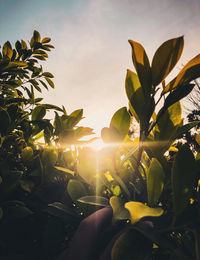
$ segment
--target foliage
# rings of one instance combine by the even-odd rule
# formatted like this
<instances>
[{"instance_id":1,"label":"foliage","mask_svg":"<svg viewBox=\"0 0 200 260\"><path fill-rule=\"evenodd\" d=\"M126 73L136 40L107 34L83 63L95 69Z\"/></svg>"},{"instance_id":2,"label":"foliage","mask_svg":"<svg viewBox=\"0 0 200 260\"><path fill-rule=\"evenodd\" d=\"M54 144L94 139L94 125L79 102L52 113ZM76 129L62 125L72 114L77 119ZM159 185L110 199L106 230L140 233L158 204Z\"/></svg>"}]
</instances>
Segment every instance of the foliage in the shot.
<instances>
[{"instance_id":1,"label":"foliage","mask_svg":"<svg viewBox=\"0 0 200 260\"><path fill-rule=\"evenodd\" d=\"M2 259L55 259L61 251L70 246L71 239L80 224L82 234L92 227L89 240L96 249L96 260L109 249L109 259L199 259L199 218L199 154L195 154L187 144L177 143L178 138L200 123L196 121L184 125L181 110L180 100L189 94L193 88L192 81L199 77L200 54L188 62L173 80L166 84L165 80L180 58L184 44L183 37L171 39L162 44L155 53L151 65L142 44L130 40L133 63L136 73L128 69L126 77L125 88L129 103L129 109L122 107L113 115L109 126L102 129L102 139L108 145L98 152L94 152L81 137L93 135L93 129L77 125L83 117L83 109L78 109L69 114L64 109L51 104L44 104L42 98L36 98L36 92L42 92L42 88L54 87L52 74L43 70L39 60L46 61L48 53L53 46L49 44L50 38L41 39L40 34L35 30L29 44L22 40L16 42L14 50L9 42L4 43L0 59L0 213L0 255ZM98 210L105 206L112 207L112 224L108 227L98 224ZM140 126L139 137L133 138L128 135L133 116ZM54 119L50 120L47 116L49 110L54 111ZM108 218L101 212L101 220ZM88 229L83 229L83 223L89 225ZM106 247L104 240L111 246ZM95 240L96 233L99 240Z\"/></svg>"}]
</instances>

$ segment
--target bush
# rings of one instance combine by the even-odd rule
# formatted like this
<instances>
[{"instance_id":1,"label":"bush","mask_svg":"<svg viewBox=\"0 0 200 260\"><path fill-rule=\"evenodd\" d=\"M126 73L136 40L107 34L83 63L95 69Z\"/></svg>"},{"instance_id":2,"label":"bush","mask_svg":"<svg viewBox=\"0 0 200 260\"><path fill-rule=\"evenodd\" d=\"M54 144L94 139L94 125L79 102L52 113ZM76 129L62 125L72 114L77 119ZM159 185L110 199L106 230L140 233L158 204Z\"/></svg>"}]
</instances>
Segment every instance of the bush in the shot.
<instances>
[{"instance_id":1,"label":"bush","mask_svg":"<svg viewBox=\"0 0 200 260\"><path fill-rule=\"evenodd\" d=\"M184 125L181 115L180 100L191 92L194 86L191 82L199 76L200 54L189 61L172 81L166 84L165 80L180 58L183 48L183 37L175 38L163 43L156 52L150 65L147 55L142 45L130 40L133 63L137 74L128 69L125 86L130 108L122 107L113 115L109 127L102 128L102 140L109 145L97 153L85 145L81 138L94 133L90 127L81 127L77 125L83 117L83 110L79 109L68 115L65 109L51 104L44 104L42 99L35 96L36 91L41 93L43 88L54 87L51 73L43 71L40 60L45 61L48 56L47 52L54 47L49 44L50 38L42 38L35 30L29 44L24 41L17 41L14 50L9 42L4 43L0 57L0 196L0 255L2 259L54 259L67 247L73 256L74 244L81 233L80 240L85 238L84 234L91 227L93 231L86 235L94 237L92 250L82 246L80 252L85 251L79 259L85 259L84 255L92 259L139 259L199 259L199 155L192 152L187 144L177 142L178 138L200 123L196 121ZM129 131L133 116L140 126L139 137L132 138ZM53 122L47 118L46 112L53 110L55 115ZM105 221L105 225L94 225L94 221L98 223ZM106 205L109 209L102 210ZM77 234L72 238L78 227Z\"/></svg>"}]
</instances>

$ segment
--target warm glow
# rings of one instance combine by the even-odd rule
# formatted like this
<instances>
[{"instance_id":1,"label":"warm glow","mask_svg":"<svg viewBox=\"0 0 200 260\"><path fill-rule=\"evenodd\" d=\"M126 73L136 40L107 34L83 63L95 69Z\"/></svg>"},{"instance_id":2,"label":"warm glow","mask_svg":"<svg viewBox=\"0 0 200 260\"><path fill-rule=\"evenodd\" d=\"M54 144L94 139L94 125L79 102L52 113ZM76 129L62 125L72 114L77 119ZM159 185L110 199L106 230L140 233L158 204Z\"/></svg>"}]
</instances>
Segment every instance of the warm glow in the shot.
<instances>
[{"instance_id":1,"label":"warm glow","mask_svg":"<svg viewBox=\"0 0 200 260\"><path fill-rule=\"evenodd\" d=\"M98 151L106 147L107 146L109 145L107 143L106 145L100 137L99 139L97 139L87 145L89 147L90 147L95 150Z\"/></svg>"}]
</instances>

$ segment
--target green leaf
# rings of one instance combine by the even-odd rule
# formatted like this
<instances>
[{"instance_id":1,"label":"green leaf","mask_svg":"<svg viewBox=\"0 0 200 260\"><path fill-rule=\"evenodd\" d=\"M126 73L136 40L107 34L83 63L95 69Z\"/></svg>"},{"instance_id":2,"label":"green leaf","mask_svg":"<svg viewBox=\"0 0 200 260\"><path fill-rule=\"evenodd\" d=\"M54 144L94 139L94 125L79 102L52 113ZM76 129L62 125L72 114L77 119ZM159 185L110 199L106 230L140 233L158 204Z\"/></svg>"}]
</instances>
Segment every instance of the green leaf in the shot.
<instances>
[{"instance_id":1,"label":"green leaf","mask_svg":"<svg viewBox=\"0 0 200 260\"><path fill-rule=\"evenodd\" d=\"M46 110L43 106L39 105L37 106L36 106L32 112L32 120L40 120L45 116L46 112Z\"/></svg>"},{"instance_id":2,"label":"green leaf","mask_svg":"<svg viewBox=\"0 0 200 260\"><path fill-rule=\"evenodd\" d=\"M169 94L165 100L164 107L163 105L163 110L165 110L169 107L175 103L179 101L183 98L187 96L193 89L195 85L193 84L187 84L189 85L184 85L180 86Z\"/></svg>"},{"instance_id":3,"label":"green leaf","mask_svg":"<svg viewBox=\"0 0 200 260\"><path fill-rule=\"evenodd\" d=\"M164 184L164 178L165 176L164 171L162 166L156 158L152 158L150 165L147 172L147 183L148 201L151 207L152 206L156 205L161 194L163 190Z\"/></svg>"},{"instance_id":4,"label":"green leaf","mask_svg":"<svg viewBox=\"0 0 200 260\"><path fill-rule=\"evenodd\" d=\"M114 128L116 129L121 137L122 141L128 133L130 125L130 116L128 112L126 107L124 107L115 112L115 113L112 118L110 123L110 127L111 129Z\"/></svg>"},{"instance_id":5,"label":"green leaf","mask_svg":"<svg viewBox=\"0 0 200 260\"><path fill-rule=\"evenodd\" d=\"M182 35L182 37L171 39L165 42L159 47L154 55L152 62L152 77L153 85L156 86L162 82L167 76L171 71L177 63L181 56L184 44L184 40Z\"/></svg>"},{"instance_id":6,"label":"green leaf","mask_svg":"<svg viewBox=\"0 0 200 260\"><path fill-rule=\"evenodd\" d=\"M82 137L94 134L93 129L88 127L77 127L74 132L75 134L75 138L78 139L82 138Z\"/></svg>"},{"instance_id":7,"label":"green leaf","mask_svg":"<svg viewBox=\"0 0 200 260\"><path fill-rule=\"evenodd\" d=\"M54 78L53 74L52 74L49 72L44 72L42 75L49 78Z\"/></svg>"},{"instance_id":8,"label":"green leaf","mask_svg":"<svg viewBox=\"0 0 200 260\"><path fill-rule=\"evenodd\" d=\"M33 214L33 212L28 208L23 206L17 205L11 205L3 207L4 215L4 216L7 220L10 219L8 220L14 219L18 219L25 218Z\"/></svg>"},{"instance_id":9,"label":"green leaf","mask_svg":"<svg viewBox=\"0 0 200 260\"><path fill-rule=\"evenodd\" d=\"M70 179L68 183L67 188L68 193L73 201L75 202L80 198L86 195L87 195L87 193L86 189L83 184L79 181L72 179Z\"/></svg>"},{"instance_id":10,"label":"green leaf","mask_svg":"<svg viewBox=\"0 0 200 260\"><path fill-rule=\"evenodd\" d=\"M63 121L63 124L66 129L70 129L77 125L79 122L83 117L83 109L79 109L74 111L73 111L66 120Z\"/></svg>"},{"instance_id":11,"label":"green leaf","mask_svg":"<svg viewBox=\"0 0 200 260\"><path fill-rule=\"evenodd\" d=\"M8 113L5 109L1 108L0 109L0 133L2 136L6 135L10 127L11 121L10 117Z\"/></svg>"},{"instance_id":12,"label":"green leaf","mask_svg":"<svg viewBox=\"0 0 200 260\"><path fill-rule=\"evenodd\" d=\"M130 40L129 41L129 42L132 48L132 59L142 87L145 97L148 97L152 91L152 81L151 70L148 58L146 53L142 45L137 42Z\"/></svg>"},{"instance_id":13,"label":"green leaf","mask_svg":"<svg viewBox=\"0 0 200 260\"><path fill-rule=\"evenodd\" d=\"M139 260L150 259L150 257L152 250L152 242L139 232L138 231L133 229L129 229L129 230L124 232L119 236L115 242L111 252L111 260Z\"/></svg>"},{"instance_id":14,"label":"green leaf","mask_svg":"<svg viewBox=\"0 0 200 260\"><path fill-rule=\"evenodd\" d=\"M45 78L49 85L53 88L55 87L53 82L50 78L46 77Z\"/></svg>"},{"instance_id":15,"label":"green leaf","mask_svg":"<svg viewBox=\"0 0 200 260\"><path fill-rule=\"evenodd\" d=\"M167 93L167 92L172 90L182 85L187 85L193 80L199 77L200 75L200 54L199 54L196 56L187 63L178 74L171 82L167 84L163 91L163 93Z\"/></svg>"},{"instance_id":16,"label":"green leaf","mask_svg":"<svg viewBox=\"0 0 200 260\"><path fill-rule=\"evenodd\" d=\"M46 83L41 80L39 80L42 85L48 90L48 88L46 84Z\"/></svg>"},{"instance_id":17,"label":"green leaf","mask_svg":"<svg viewBox=\"0 0 200 260\"><path fill-rule=\"evenodd\" d=\"M40 33L38 31L34 30L33 35L34 41L36 42L40 42L41 38Z\"/></svg>"},{"instance_id":18,"label":"green leaf","mask_svg":"<svg viewBox=\"0 0 200 260\"><path fill-rule=\"evenodd\" d=\"M105 207L109 205L109 200L103 197L99 196L84 196L80 198L76 201L83 203L91 205L100 206Z\"/></svg>"},{"instance_id":19,"label":"green leaf","mask_svg":"<svg viewBox=\"0 0 200 260\"><path fill-rule=\"evenodd\" d=\"M134 224L140 220L141 219L145 217L158 217L162 215L164 211L163 210L162 208L151 208L146 205L143 203L134 201L130 201L130 202L125 203L125 208L128 209L129 212L131 217L131 223Z\"/></svg>"},{"instance_id":20,"label":"green leaf","mask_svg":"<svg viewBox=\"0 0 200 260\"><path fill-rule=\"evenodd\" d=\"M13 52L12 47L9 41L8 41L3 45L2 54L3 52L3 57L6 57L10 59L12 58Z\"/></svg>"},{"instance_id":21,"label":"green leaf","mask_svg":"<svg viewBox=\"0 0 200 260\"><path fill-rule=\"evenodd\" d=\"M189 199L191 198L193 192L196 175L196 170L195 159L193 154L188 145L183 145L179 150L177 154L173 163L172 172L172 183L173 201L174 211L176 215L180 214L185 208L189 203Z\"/></svg>"},{"instance_id":22,"label":"green leaf","mask_svg":"<svg viewBox=\"0 0 200 260\"><path fill-rule=\"evenodd\" d=\"M114 196L113 195L110 199L110 204L112 208L113 212L113 216L112 221L114 224L116 221L130 219L130 215L128 210L125 208L124 207L124 203L122 199L118 197Z\"/></svg>"},{"instance_id":23,"label":"green leaf","mask_svg":"<svg viewBox=\"0 0 200 260\"><path fill-rule=\"evenodd\" d=\"M142 126L144 121L146 122L144 109L147 105L147 103L145 100L144 94L137 75L133 72L129 70L127 70L126 80L125 83L126 93L129 99L131 106L129 105L131 112L136 119L137 121L142 122Z\"/></svg>"}]
</instances>

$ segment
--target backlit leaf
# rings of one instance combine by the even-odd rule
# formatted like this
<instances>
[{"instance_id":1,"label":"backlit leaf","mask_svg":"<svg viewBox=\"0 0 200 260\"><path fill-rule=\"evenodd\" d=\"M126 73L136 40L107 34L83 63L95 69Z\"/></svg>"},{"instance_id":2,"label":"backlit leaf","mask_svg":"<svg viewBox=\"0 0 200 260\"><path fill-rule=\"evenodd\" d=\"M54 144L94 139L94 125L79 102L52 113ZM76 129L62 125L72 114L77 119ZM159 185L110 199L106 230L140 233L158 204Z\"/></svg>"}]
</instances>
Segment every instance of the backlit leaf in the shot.
<instances>
[{"instance_id":1,"label":"backlit leaf","mask_svg":"<svg viewBox=\"0 0 200 260\"><path fill-rule=\"evenodd\" d=\"M86 189L83 184L79 181L72 179L70 179L67 185L67 190L72 200L76 202L78 199L86 195L87 195L87 193Z\"/></svg>"},{"instance_id":2,"label":"backlit leaf","mask_svg":"<svg viewBox=\"0 0 200 260\"><path fill-rule=\"evenodd\" d=\"M100 206L105 207L109 205L109 200L103 197L99 196L84 196L80 198L76 201L83 203L91 205Z\"/></svg>"},{"instance_id":3,"label":"backlit leaf","mask_svg":"<svg viewBox=\"0 0 200 260\"><path fill-rule=\"evenodd\" d=\"M151 206L154 206L157 202L163 190L164 184L164 178L165 176L162 165L159 162L156 158L152 158L150 165L147 172L147 187L148 197L148 201Z\"/></svg>"},{"instance_id":4,"label":"backlit leaf","mask_svg":"<svg viewBox=\"0 0 200 260\"><path fill-rule=\"evenodd\" d=\"M128 210L124 207L124 203L122 199L118 197L114 196L113 195L110 199L110 204L113 210L113 216L112 221L113 223L120 220L125 220L130 218L130 215Z\"/></svg>"},{"instance_id":5,"label":"backlit leaf","mask_svg":"<svg viewBox=\"0 0 200 260\"><path fill-rule=\"evenodd\" d=\"M128 209L129 212L131 217L131 223L134 224L140 220L141 219L145 217L158 217L162 215L164 211L163 210L162 208L151 208L146 205L143 203L134 201L130 201L130 202L125 203L125 208Z\"/></svg>"},{"instance_id":6,"label":"backlit leaf","mask_svg":"<svg viewBox=\"0 0 200 260\"><path fill-rule=\"evenodd\" d=\"M46 109L42 106L38 105L40 106L35 107L33 111L32 112L32 120L38 120L42 119L45 115L46 113Z\"/></svg>"},{"instance_id":7,"label":"backlit leaf","mask_svg":"<svg viewBox=\"0 0 200 260\"><path fill-rule=\"evenodd\" d=\"M132 48L132 59L142 87L145 97L148 97L152 91L152 81L151 70L148 58L146 53L142 45L137 42L130 40L129 41L129 42Z\"/></svg>"},{"instance_id":8,"label":"backlit leaf","mask_svg":"<svg viewBox=\"0 0 200 260\"><path fill-rule=\"evenodd\" d=\"M153 85L156 86L162 82L164 80L174 67L178 61L182 53L184 42L183 37L181 37L177 38L171 39L165 42L159 47L154 55L152 62L152 77Z\"/></svg>"}]
</instances>

